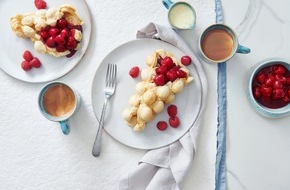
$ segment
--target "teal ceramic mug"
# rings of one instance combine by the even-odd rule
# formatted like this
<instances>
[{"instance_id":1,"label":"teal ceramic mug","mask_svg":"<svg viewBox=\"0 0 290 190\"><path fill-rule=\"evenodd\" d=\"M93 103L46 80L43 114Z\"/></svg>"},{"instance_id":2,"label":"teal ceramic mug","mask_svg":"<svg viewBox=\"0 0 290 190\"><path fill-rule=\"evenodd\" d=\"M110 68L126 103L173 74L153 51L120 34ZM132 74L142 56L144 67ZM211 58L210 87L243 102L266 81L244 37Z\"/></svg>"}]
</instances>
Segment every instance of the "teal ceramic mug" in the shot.
<instances>
[{"instance_id":1,"label":"teal ceramic mug","mask_svg":"<svg viewBox=\"0 0 290 190\"><path fill-rule=\"evenodd\" d=\"M189 4L185 2L176 2L174 3L170 0L162 0L163 5L168 9L168 21L173 29L194 29L196 24L196 13L193 7Z\"/></svg>"},{"instance_id":2,"label":"teal ceramic mug","mask_svg":"<svg viewBox=\"0 0 290 190\"><path fill-rule=\"evenodd\" d=\"M61 82L51 82L43 87L39 95L38 100L39 109L43 116L49 120L60 123L61 131L62 129L63 134L68 135L70 131L70 128L68 122L69 118L78 111L79 108L81 103L81 98L77 91L65 84Z\"/></svg>"},{"instance_id":3,"label":"teal ceramic mug","mask_svg":"<svg viewBox=\"0 0 290 190\"><path fill-rule=\"evenodd\" d=\"M211 63L219 63L227 61L233 57L236 53L240 53L245 54L250 53L251 50L248 48L239 44L237 35L236 34L233 29L232 30L229 26L222 24L214 24L205 29L199 39L198 48L198 53L201 58L205 61Z\"/></svg>"}]
</instances>

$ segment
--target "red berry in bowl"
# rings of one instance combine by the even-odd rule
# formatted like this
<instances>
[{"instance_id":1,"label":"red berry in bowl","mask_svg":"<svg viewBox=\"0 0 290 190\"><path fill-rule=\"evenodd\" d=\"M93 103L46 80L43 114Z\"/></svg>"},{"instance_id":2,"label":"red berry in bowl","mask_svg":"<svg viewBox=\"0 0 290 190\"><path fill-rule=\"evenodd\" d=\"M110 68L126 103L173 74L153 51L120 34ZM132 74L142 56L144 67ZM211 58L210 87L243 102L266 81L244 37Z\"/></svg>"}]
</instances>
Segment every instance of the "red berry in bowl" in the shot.
<instances>
[{"instance_id":1,"label":"red berry in bowl","mask_svg":"<svg viewBox=\"0 0 290 190\"><path fill-rule=\"evenodd\" d=\"M265 97L270 97L272 94L273 88L272 87L268 87L262 86L261 88L261 92L264 98Z\"/></svg>"},{"instance_id":2,"label":"red berry in bowl","mask_svg":"<svg viewBox=\"0 0 290 190\"><path fill-rule=\"evenodd\" d=\"M168 125L165 121L159 121L157 124L157 128L161 131L163 131L167 129Z\"/></svg>"},{"instance_id":3,"label":"red berry in bowl","mask_svg":"<svg viewBox=\"0 0 290 190\"><path fill-rule=\"evenodd\" d=\"M265 81L266 86L272 86L275 80L275 77L271 75L268 75L268 76Z\"/></svg>"},{"instance_id":4,"label":"red berry in bowl","mask_svg":"<svg viewBox=\"0 0 290 190\"><path fill-rule=\"evenodd\" d=\"M287 80L285 76L281 76L281 77L280 81L283 85L287 83Z\"/></svg>"},{"instance_id":5,"label":"red berry in bowl","mask_svg":"<svg viewBox=\"0 0 290 190\"><path fill-rule=\"evenodd\" d=\"M280 75L284 75L285 74L287 70L283 65L277 64L272 66L272 70L275 74Z\"/></svg>"},{"instance_id":6,"label":"red berry in bowl","mask_svg":"<svg viewBox=\"0 0 290 190\"><path fill-rule=\"evenodd\" d=\"M43 0L34 0L34 3L37 9L45 9L47 5L45 1Z\"/></svg>"},{"instance_id":7,"label":"red berry in bowl","mask_svg":"<svg viewBox=\"0 0 290 190\"><path fill-rule=\"evenodd\" d=\"M283 98L282 99L283 101L289 103L290 101L289 97L285 94Z\"/></svg>"},{"instance_id":8,"label":"red berry in bowl","mask_svg":"<svg viewBox=\"0 0 290 190\"><path fill-rule=\"evenodd\" d=\"M55 38L53 37L49 37L46 41L46 45L51 48L54 48L56 45Z\"/></svg>"},{"instance_id":9,"label":"red berry in bowl","mask_svg":"<svg viewBox=\"0 0 290 190\"><path fill-rule=\"evenodd\" d=\"M283 87L283 83L282 85L281 81L277 80L275 80L273 84L273 88L275 89L279 89Z\"/></svg>"},{"instance_id":10,"label":"red berry in bowl","mask_svg":"<svg viewBox=\"0 0 290 190\"><path fill-rule=\"evenodd\" d=\"M29 63L30 66L33 67L38 68L42 65L41 64L38 58L34 57Z\"/></svg>"},{"instance_id":11,"label":"red berry in bowl","mask_svg":"<svg viewBox=\"0 0 290 190\"><path fill-rule=\"evenodd\" d=\"M163 86L165 83L165 79L164 75L160 74L161 75L156 75L153 80L156 85L159 86Z\"/></svg>"},{"instance_id":12,"label":"red berry in bowl","mask_svg":"<svg viewBox=\"0 0 290 190\"><path fill-rule=\"evenodd\" d=\"M33 59L33 56L30 51L26 50L23 54L22 56L25 60L29 62L30 61Z\"/></svg>"},{"instance_id":13,"label":"red berry in bowl","mask_svg":"<svg viewBox=\"0 0 290 190\"><path fill-rule=\"evenodd\" d=\"M176 128L179 126L180 122L179 118L177 116L169 118L169 123L171 127Z\"/></svg>"},{"instance_id":14,"label":"red berry in bowl","mask_svg":"<svg viewBox=\"0 0 290 190\"><path fill-rule=\"evenodd\" d=\"M287 76L286 79L286 84L289 85L290 85L290 76Z\"/></svg>"},{"instance_id":15,"label":"red berry in bowl","mask_svg":"<svg viewBox=\"0 0 290 190\"><path fill-rule=\"evenodd\" d=\"M289 88L286 92L286 94L290 99L290 90Z\"/></svg>"},{"instance_id":16,"label":"red berry in bowl","mask_svg":"<svg viewBox=\"0 0 290 190\"><path fill-rule=\"evenodd\" d=\"M165 65L167 68L167 70L170 70L174 65L173 61L171 57L166 56L164 59L162 59L160 64L163 65Z\"/></svg>"},{"instance_id":17,"label":"red berry in bowl","mask_svg":"<svg viewBox=\"0 0 290 190\"><path fill-rule=\"evenodd\" d=\"M31 69L31 67L28 61L24 60L21 64L21 68L25 71L27 71Z\"/></svg>"},{"instance_id":18,"label":"red berry in bowl","mask_svg":"<svg viewBox=\"0 0 290 190\"><path fill-rule=\"evenodd\" d=\"M175 117L177 114L177 106L173 105L171 105L167 108L167 112L170 117Z\"/></svg>"},{"instance_id":19,"label":"red berry in bowl","mask_svg":"<svg viewBox=\"0 0 290 190\"><path fill-rule=\"evenodd\" d=\"M134 78L138 77L139 73L139 71L140 71L138 66L135 66L131 68L129 72L129 75L133 78Z\"/></svg>"},{"instance_id":20,"label":"red berry in bowl","mask_svg":"<svg viewBox=\"0 0 290 190\"><path fill-rule=\"evenodd\" d=\"M182 56L181 59L181 63L186 66L190 65L191 63L191 58L188 56Z\"/></svg>"},{"instance_id":21,"label":"red berry in bowl","mask_svg":"<svg viewBox=\"0 0 290 190\"><path fill-rule=\"evenodd\" d=\"M281 89L274 89L273 92L273 97L271 98L275 99L279 99L283 98L285 94L284 90L280 88Z\"/></svg>"},{"instance_id":22,"label":"red berry in bowl","mask_svg":"<svg viewBox=\"0 0 290 190\"><path fill-rule=\"evenodd\" d=\"M259 99L261 97L262 93L261 92L261 88L258 86L254 86L253 91L253 96L257 99Z\"/></svg>"},{"instance_id":23,"label":"red berry in bowl","mask_svg":"<svg viewBox=\"0 0 290 190\"><path fill-rule=\"evenodd\" d=\"M256 79L259 84L264 84L267 77L266 73L263 71L261 71L257 74Z\"/></svg>"}]
</instances>

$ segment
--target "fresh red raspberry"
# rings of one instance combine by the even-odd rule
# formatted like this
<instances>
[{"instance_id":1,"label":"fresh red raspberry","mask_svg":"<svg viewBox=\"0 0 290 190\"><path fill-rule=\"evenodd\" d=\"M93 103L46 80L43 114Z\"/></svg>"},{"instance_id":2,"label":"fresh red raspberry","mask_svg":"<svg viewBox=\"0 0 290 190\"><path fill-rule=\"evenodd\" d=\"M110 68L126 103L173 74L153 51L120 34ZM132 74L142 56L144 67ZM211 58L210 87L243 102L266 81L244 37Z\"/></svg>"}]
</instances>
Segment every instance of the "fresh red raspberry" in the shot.
<instances>
[{"instance_id":1,"label":"fresh red raspberry","mask_svg":"<svg viewBox=\"0 0 290 190\"><path fill-rule=\"evenodd\" d=\"M187 73L184 71L180 69L176 71L177 74L179 78L186 78L187 77Z\"/></svg>"},{"instance_id":2,"label":"fresh red raspberry","mask_svg":"<svg viewBox=\"0 0 290 190\"><path fill-rule=\"evenodd\" d=\"M177 114L177 107L174 105L170 105L167 109L168 115L171 117L175 117Z\"/></svg>"},{"instance_id":3,"label":"fresh red raspberry","mask_svg":"<svg viewBox=\"0 0 290 190\"><path fill-rule=\"evenodd\" d=\"M134 78L138 77L139 73L139 67L137 66L135 66L131 68L129 72L129 75L133 78Z\"/></svg>"},{"instance_id":4,"label":"fresh red raspberry","mask_svg":"<svg viewBox=\"0 0 290 190\"><path fill-rule=\"evenodd\" d=\"M169 70L174 66L174 63L171 57L166 56L165 58L161 60L160 64L163 65L164 65L168 68L166 69Z\"/></svg>"},{"instance_id":5,"label":"fresh red raspberry","mask_svg":"<svg viewBox=\"0 0 290 190\"><path fill-rule=\"evenodd\" d=\"M191 63L191 58L188 56L182 56L181 59L181 63L186 66L190 65Z\"/></svg>"},{"instance_id":6,"label":"fresh red raspberry","mask_svg":"<svg viewBox=\"0 0 290 190\"><path fill-rule=\"evenodd\" d=\"M41 64L38 58L34 57L29 63L30 66L33 67L38 68L42 65Z\"/></svg>"},{"instance_id":7,"label":"fresh red raspberry","mask_svg":"<svg viewBox=\"0 0 290 190\"><path fill-rule=\"evenodd\" d=\"M45 1L43 0L34 0L34 3L37 9L45 9L47 5Z\"/></svg>"},{"instance_id":8,"label":"fresh red raspberry","mask_svg":"<svg viewBox=\"0 0 290 190\"><path fill-rule=\"evenodd\" d=\"M176 116L174 117L170 117L169 122L169 123L171 127L176 128L179 126L180 122L179 118Z\"/></svg>"},{"instance_id":9,"label":"fresh red raspberry","mask_svg":"<svg viewBox=\"0 0 290 190\"><path fill-rule=\"evenodd\" d=\"M153 80L156 85L158 86L162 86L166 83L165 80L165 76L161 74L160 75L156 75Z\"/></svg>"},{"instance_id":10,"label":"fresh red raspberry","mask_svg":"<svg viewBox=\"0 0 290 190\"><path fill-rule=\"evenodd\" d=\"M24 60L21 64L21 68L25 71L29 71L31 68L31 67L28 61Z\"/></svg>"},{"instance_id":11,"label":"fresh red raspberry","mask_svg":"<svg viewBox=\"0 0 290 190\"><path fill-rule=\"evenodd\" d=\"M26 50L23 54L22 56L24 59L25 60L29 62L30 61L33 59L33 56L30 51Z\"/></svg>"},{"instance_id":12,"label":"fresh red raspberry","mask_svg":"<svg viewBox=\"0 0 290 190\"><path fill-rule=\"evenodd\" d=\"M164 121L159 121L157 124L157 128L161 131L163 131L167 129L168 124Z\"/></svg>"},{"instance_id":13,"label":"fresh red raspberry","mask_svg":"<svg viewBox=\"0 0 290 190\"><path fill-rule=\"evenodd\" d=\"M166 77L172 82L174 82L178 77L177 72L173 70L171 70L166 73Z\"/></svg>"}]
</instances>

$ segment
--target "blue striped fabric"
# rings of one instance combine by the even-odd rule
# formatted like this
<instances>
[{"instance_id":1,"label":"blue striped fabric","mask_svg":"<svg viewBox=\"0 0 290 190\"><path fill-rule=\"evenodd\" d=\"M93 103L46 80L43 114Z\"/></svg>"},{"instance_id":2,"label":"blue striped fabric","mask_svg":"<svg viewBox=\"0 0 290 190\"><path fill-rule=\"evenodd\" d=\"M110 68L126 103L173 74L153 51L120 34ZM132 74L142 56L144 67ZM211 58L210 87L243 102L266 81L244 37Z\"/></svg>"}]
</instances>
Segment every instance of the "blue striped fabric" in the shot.
<instances>
[{"instance_id":1,"label":"blue striped fabric","mask_svg":"<svg viewBox=\"0 0 290 190\"><path fill-rule=\"evenodd\" d=\"M218 79L217 77L218 83L218 116L217 137L217 145L216 166L216 176L215 180L216 184L216 190L226 190L226 135L226 117L227 107L226 86L226 62L223 62L218 64ZM223 16L221 0L215 0L216 7L215 12L216 10L216 23L223 23Z\"/></svg>"}]
</instances>

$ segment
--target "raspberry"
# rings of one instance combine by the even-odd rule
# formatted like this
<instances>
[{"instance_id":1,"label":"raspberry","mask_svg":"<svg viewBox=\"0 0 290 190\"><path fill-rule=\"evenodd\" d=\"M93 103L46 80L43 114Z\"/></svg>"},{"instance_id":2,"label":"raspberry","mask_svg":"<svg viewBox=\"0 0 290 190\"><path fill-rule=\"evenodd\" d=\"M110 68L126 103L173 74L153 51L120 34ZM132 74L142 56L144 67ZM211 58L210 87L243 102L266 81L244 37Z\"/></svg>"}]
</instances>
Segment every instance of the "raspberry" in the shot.
<instances>
[{"instance_id":1,"label":"raspberry","mask_svg":"<svg viewBox=\"0 0 290 190\"><path fill-rule=\"evenodd\" d=\"M29 63L30 66L33 67L38 68L42 65L41 64L38 58L37 59L36 57L32 59Z\"/></svg>"},{"instance_id":2,"label":"raspberry","mask_svg":"<svg viewBox=\"0 0 290 190\"><path fill-rule=\"evenodd\" d=\"M178 77L177 72L173 70L171 70L166 73L166 77L172 82L174 82Z\"/></svg>"},{"instance_id":3,"label":"raspberry","mask_svg":"<svg viewBox=\"0 0 290 190\"><path fill-rule=\"evenodd\" d=\"M175 117L171 117L169 120L169 123L171 127L176 128L179 126L180 122L179 118L176 116Z\"/></svg>"},{"instance_id":4,"label":"raspberry","mask_svg":"<svg viewBox=\"0 0 290 190\"><path fill-rule=\"evenodd\" d=\"M163 131L167 129L168 124L164 121L159 121L157 124L157 128L161 131Z\"/></svg>"},{"instance_id":5,"label":"raspberry","mask_svg":"<svg viewBox=\"0 0 290 190\"><path fill-rule=\"evenodd\" d=\"M137 66L135 66L131 68L129 72L129 75L133 78L134 78L138 77L139 73L139 67Z\"/></svg>"},{"instance_id":6,"label":"raspberry","mask_svg":"<svg viewBox=\"0 0 290 190\"><path fill-rule=\"evenodd\" d=\"M24 59L25 60L29 62L30 61L33 59L33 56L30 51L26 50L23 54L22 56Z\"/></svg>"},{"instance_id":7,"label":"raspberry","mask_svg":"<svg viewBox=\"0 0 290 190\"><path fill-rule=\"evenodd\" d=\"M21 64L21 68L25 71L27 71L31 69L31 67L28 61L24 60Z\"/></svg>"},{"instance_id":8,"label":"raspberry","mask_svg":"<svg viewBox=\"0 0 290 190\"><path fill-rule=\"evenodd\" d=\"M181 63L186 66L190 65L191 63L191 58L188 56L182 56L181 59Z\"/></svg>"},{"instance_id":9,"label":"raspberry","mask_svg":"<svg viewBox=\"0 0 290 190\"><path fill-rule=\"evenodd\" d=\"M175 117L177 114L177 107L174 105L170 105L167 109L168 115L171 117Z\"/></svg>"},{"instance_id":10,"label":"raspberry","mask_svg":"<svg viewBox=\"0 0 290 190\"><path fill-rule=\"evenodd\" d=\"M166 83L165 80L165 76L161 74L160 75L156 75L153 80L156 85L158 86L162 86Z\"/></svg>"},{"instance_id":11,"label":"raspberry","mask_svg":"<svg viewBox=\"0 0 290 190\"><path fill-rule=\"evenodd\" d=\"M45 9L47 5L45 1L43 0L35 0L34 3L37 9Z\"/></svg>"},{"instance_id":12,"label":"raspberry","mask_svg":"<svg viewBox=\"0 0 290 190\"><path fill-rule=\"evenodd\" d=\"M163 65L164 65L168 68L166 69L169 70L174 66L174 63L171 57L166 56L165 58L161 60L160 64Z\"/></svg>"},{"instance_id":13,"label":"raspberry","mask_svg":"<svg viewBox=\"0 0 290 190\"><path fill-rule=\"evenodd\" d=\"M176 71L177 74L179 78L186 78L187 77L187 73L184 71L180 69Z\"/></svg>"}]
</instances>

